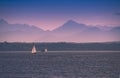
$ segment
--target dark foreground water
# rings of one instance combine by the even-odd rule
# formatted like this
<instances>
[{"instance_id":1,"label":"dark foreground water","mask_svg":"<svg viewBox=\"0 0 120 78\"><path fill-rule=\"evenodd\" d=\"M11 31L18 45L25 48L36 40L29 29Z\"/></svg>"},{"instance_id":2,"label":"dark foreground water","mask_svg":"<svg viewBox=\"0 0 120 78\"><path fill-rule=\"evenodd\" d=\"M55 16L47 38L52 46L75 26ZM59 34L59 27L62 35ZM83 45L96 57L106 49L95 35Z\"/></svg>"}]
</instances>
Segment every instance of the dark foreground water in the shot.
<instances>
[{"instance_id":1,"label":"dark foreground water","mask_svg":"<svg viewBox=\"0 0 120 78\"><path fill-rule=\"evenodd\" d=\"M0 78L120 78L119 76L120 74L120 53L118 52L101 52L103 53L97 52L84 52L86 53L80 52L52 52L44 54L44 53L31 54L30 52L10 52L0 52Z\"/></svg>"}]
</instances>

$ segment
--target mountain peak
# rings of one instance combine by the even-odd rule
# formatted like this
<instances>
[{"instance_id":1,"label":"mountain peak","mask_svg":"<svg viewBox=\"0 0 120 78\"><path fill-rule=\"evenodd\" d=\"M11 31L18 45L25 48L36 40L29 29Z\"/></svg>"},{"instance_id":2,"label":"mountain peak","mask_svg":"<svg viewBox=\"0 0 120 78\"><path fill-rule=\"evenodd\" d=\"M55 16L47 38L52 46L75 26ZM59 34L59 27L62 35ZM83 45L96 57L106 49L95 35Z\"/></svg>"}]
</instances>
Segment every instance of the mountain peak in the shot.
<instances>
[{"instance_id":1,"label":"mountain peak","mask_svg":"<svg viewBox=\"0 0 120 78\"><path fill-rule=\"evenodd\" d=\"M0 24L8 24L8 22L6 20L2 19L0 19Z\"/></svg>"},{"instance_id":2,"label":"mountain peak","mask_svg":"<svg viewBox=\"0 0 120 78\"><path fill-rule=\"evenodd\" d=\"M79 23L73 20L69 20L63 25L67 25L74 26L78 25L81 26L79 25L85 26L85 24Z\"/></svg>"},{"instance_id":3,"label":"mountain peak","mask_svg":"<svg viewBox=\"0 0 120 78\"><path fill-rule=\"evenodd\" d=\"M75 21L71 19L72 20L68 20L68 22L75 22Z\"/></svg>"},{"instance_id":4,"label":"mountain peak","mask_svg":"<svg viewBox=\"0 0 120 78\"><path fill-rule=\"evenodd\" d=\"M81 24L80 24L76 22L73 20L69 20L61 26L55 29L54 31L72 31L81 30L87 27L85 26L87 25Z\"/></svg>"},{"instance_id":5,"label":"mountain peak","mask_svg":"<svg viewBox=\"0 0 120 78\"><path fill-rule=\"evenodd\" d=\"M69 24L67 23L74 24L79 24L73 20L69 20L65 23Z\"/></svg>"},{"instance_id":6,"label":"mountain peak","mask_svg":"<svg viewBox=\"0 0 120 78\"><path fill-rule=\"evenodd\" d=\"M67 26L68 27L72 27L77 25L78 27L79 23L78 23L73 20L68 20L67 22L62 25L66 27Z\"/></svg>"}]
</instances>

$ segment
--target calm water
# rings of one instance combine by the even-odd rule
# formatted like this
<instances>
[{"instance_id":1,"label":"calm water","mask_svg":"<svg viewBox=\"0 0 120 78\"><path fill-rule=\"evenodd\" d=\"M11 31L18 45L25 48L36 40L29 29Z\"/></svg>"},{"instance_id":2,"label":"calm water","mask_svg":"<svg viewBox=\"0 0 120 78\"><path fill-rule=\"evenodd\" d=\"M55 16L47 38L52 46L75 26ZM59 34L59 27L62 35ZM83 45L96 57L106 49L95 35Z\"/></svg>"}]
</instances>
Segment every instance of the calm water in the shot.
<instances>
[{"instance_id":1,"label":"calm water","mask_svg":"<svg viewBox=\"0 0 120 78\"><path fill-rule=\"evenodd\" d=\"M103 53L97 52L84 52L86 53L80 52L55 52L45 53L47 54L42 53L32 54L28 52L7 52L0 52L0 78L120 78L119 76L120 74L120 52L101 52Z\"/></svg>"}]
</instances>

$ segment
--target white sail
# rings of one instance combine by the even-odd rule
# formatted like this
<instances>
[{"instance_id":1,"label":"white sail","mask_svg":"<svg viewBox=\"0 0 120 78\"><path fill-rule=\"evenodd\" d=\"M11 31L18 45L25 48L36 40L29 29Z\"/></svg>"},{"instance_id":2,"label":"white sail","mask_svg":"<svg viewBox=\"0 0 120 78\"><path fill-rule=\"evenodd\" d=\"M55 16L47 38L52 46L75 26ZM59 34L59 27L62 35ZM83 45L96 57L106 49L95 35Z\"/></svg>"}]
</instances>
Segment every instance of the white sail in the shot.
<instances>
[{"instance_id":1,"label":"white sail","mask_svg":"<svg viewBox=\"0 0 120 78\"><path fill-rule=\"evenodd\" d=\"M35 54L36 52L35 44L32 49L32 53Z\"/></svg>"}]
</instances>

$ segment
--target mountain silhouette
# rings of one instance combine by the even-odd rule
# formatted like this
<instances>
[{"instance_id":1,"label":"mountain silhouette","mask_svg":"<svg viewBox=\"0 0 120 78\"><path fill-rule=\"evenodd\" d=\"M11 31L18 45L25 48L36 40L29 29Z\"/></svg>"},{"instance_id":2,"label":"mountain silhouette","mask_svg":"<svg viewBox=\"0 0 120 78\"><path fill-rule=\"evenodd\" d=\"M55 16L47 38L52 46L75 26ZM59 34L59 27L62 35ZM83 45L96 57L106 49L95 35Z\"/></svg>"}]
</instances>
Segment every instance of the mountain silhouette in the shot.
<instances>
[{"instance_id":1,"label":"mountain silhouette","mask_svg":"<svg viewBox=\"0 0 120 78\"><path fill-rule=\"evenodd\" d=\"M84 24L80 24L72 20L70 20L68 21L64 24L61 26L53 30L54 31L61 32L66 31L64 32L70 31L74 32L75 31L80 31L88 27Z\"/></svg>"},{"instance_id":2,"label":"mountain silhouette","mask_svg":"<svg viewBox=\"0 0 120 78\"><path fill-rule=\"evenodd\" d=\"M65 23L61 26L60 26L52 31L45 31L40 28L26 24L11 24L6 21L7 20L1 19L0 22L0 41L16 41L16 42L20 41L24 42L22 41L31 41L35 42L33 41L50 42L97 42L114 41L120 41L120 35L119 37L120 30L120 26L109 28L110 27L102 27L102 29L100 29L100 25L99 27L95 26L91 26L80 23L75 22L74 20L70 20ZM101 30L103 29L104 29L106 30ZM105 29L108 28L110 29Z\"/></svg>"},{"instance_id":3,"label":"mountain silhouette","mask_svg":"<svg viewBox=\"0 0 120 78\"><path fill-rule=\"evenodd\" d=\"M109 31L110 34L114 36L114 38L119 39L120 41L120 26L117 26L113 28Z\"/></svg>"},{"instance_id":4,"label":"mountain silhouette","mask_svg":"<svg viewBox=\"0 0 120 78\"><path fill-rule=\"evenodd\" d=\"M9 23L3 19L0 19L0 23L1 27L3 25L5 25Z\"/></svg>"},{"instance_id":5,"label":"mountain silhouette","mask_svg":"<svg viewBox=\"0 0 120 78\"><path fill-rule=\"evenodd\" d=\"M4 41L33 41L33 39L36 39L41 32L41 34L45 32L41 29L35 26L31 26L26 24L10 24L6 21L3 19L1 19L0 22L0 40L2 41L6 40ZM32 38L29 38L30 37Z\"/></svg>"},{"instance_id":6,"label":"mountain silhouette","mask_svg":"<svg viewBox=\"0 0 120 78\"><path fill-rule=\"evenodd\" d=\"M116 33L120 33L120 26L118 26L113 28L109 31Z\"/></svg>"}]
</instances>

